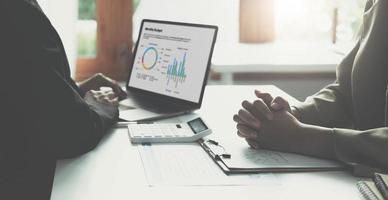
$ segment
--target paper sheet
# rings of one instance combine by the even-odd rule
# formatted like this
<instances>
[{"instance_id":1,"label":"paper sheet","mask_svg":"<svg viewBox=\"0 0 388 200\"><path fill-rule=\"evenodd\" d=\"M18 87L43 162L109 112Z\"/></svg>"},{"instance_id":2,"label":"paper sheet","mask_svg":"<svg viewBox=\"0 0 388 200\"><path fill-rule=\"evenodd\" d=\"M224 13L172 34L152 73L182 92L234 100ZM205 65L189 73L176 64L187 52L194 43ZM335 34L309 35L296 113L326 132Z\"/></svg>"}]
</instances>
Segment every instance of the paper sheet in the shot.
<instances>
[{"instance_id":1,"label":"paper sheet","mask_svg":"<svg viewBox=\"0 0 388 200\"><path fill-rule=\"evenodd\" d=\"M262 149L256 150L251 148L246 144L241 143L243 142L234 142L233 145L228 145L228 143L224 143L227 150L233 157L230 159L224 159L225 164L230 168L238 168L242 169L247 168L274 168L278 167L291 168L299 168L297 167L306 168L313 167L317 168L322 167L344 167L339 163L334 161L295 154L282 152L272 151Z\"/></svg>"},{"instance_id":2,"label":"paper sheet","mask_svg":"<svg viewBox=\"0 0 388 200\"><path fill-rule=\"evenodd\" d=\"M152 145L139 145L138 148L143 164L149 186L165 186L169 185L182 186L198 186L221 185L279 185L279 180L272 174L236 175L226 175L221 170L198 144L154 144Z\"/></svg>"}]
</instances>

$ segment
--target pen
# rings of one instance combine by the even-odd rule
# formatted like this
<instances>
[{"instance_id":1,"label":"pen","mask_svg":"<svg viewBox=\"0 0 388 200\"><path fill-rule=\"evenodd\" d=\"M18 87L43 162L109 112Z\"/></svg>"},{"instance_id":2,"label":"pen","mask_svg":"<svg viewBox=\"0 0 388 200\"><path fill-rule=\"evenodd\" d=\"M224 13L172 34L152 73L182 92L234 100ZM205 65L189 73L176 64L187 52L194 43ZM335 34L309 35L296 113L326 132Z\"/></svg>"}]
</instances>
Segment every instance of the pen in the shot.
<instances>
[{"instance_id":1,"label":"pen","mask_svg":"<svg viewBox=\"0 0 388 200\"><path fill-rule=\"evenodd\" d=\"M378 174L376 172L373 178L373 180L377 188L380 192L384 198L384 199L388 199L388 190L387 186L384 181L382 177Z\"/></svg>"}]
</instances>

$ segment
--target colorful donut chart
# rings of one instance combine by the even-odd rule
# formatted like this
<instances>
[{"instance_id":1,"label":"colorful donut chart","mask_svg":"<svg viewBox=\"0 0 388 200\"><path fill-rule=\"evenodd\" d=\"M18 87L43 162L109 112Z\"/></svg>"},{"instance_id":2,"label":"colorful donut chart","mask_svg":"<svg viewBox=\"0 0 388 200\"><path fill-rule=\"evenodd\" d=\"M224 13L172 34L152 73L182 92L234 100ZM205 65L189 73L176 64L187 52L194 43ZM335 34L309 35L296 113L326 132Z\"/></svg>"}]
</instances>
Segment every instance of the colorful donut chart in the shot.
<instances>
[{"instance_id":1,"label":"colorful donut chart","mask_svg":"<svg viewBox=\"0 0 388 200\"><path fill-rule=\"evenodd\" d=\"M156 64L158 60L158 53L155 47L148 47L144 52L142 58L142 65L145 70L150 70L155 67Z\"/></svg>"}]
</instances>

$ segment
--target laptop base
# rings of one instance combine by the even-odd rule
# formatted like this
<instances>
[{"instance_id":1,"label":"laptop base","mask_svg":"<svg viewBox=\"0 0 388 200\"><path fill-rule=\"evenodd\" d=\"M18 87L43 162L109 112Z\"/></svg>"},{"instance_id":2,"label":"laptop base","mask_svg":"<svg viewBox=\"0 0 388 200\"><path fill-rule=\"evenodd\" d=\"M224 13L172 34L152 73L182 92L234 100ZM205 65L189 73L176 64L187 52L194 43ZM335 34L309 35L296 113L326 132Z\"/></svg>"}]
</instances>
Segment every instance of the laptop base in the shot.
<instances>
[{"instance_id":1,"label":"laptop base","mask_svg":"<svg viewBox=\"0 0 388 200\"><path fill-rule=\"evenodd\" d=\"M161 119L173 117L185 114L190 113L190 111L184 110L177 110L174 112L160 112L151 110L147 108L142 108L137 102L132 99L126 99L122 101L121 100L119 107L119 117L121 120L128 121L147 121Z\"/></svg>"}]
</instances>

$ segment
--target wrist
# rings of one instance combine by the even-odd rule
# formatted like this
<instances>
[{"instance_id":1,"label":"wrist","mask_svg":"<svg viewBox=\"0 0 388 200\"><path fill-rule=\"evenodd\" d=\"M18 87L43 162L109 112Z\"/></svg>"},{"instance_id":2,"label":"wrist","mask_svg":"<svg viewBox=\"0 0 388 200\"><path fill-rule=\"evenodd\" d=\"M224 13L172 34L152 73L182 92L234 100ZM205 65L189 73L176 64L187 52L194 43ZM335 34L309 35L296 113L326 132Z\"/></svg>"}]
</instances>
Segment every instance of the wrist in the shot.
<instances>
[{"instance_id":1,"label":"wrist","mask_svg":"<svg viewBox=\"0 0 388 200\"><path fill-rule=\"evenodd\" d=\"M307 154L324 158L333 159L335 158L334 147L334 136L333 129L324 127L300 123L300 127L299 129L301 134L303 138L302 145L305 149L303 151Z\"/></svg>"},{"instance_id":2,"label":"wrist","mask_svg":"<svg viewBox=\"0 0 388 200\"><path fill-rule=\"evenodd\" d=\"M85 83L87 82L83 81L80 81L82 82L78 82L76 83L80 91L84 94L89 91L86 89Z\"/></svg>"},{"instance_id":3,"label":"wrist","mask_svg":"<svg viewBox=\"0 0 388 200\"><path fill-rule=\"evenodd\" d=\"M300 115L299 111L295 106L291 106L290 111L291 109L291 114L300 121Z\"/></svg>"},{"instance_id":4,"label":"wrist","mask_svg":"<svg viewBox=\"0 0 388 200\"><path fill-rule=\"evenodd\" d=\"M99 82L99 77L103 76L101 75L103 74L97 73L92 76L77 83L78 86L80 90L84 93L85 93L93 89L95 89L100 85Z\"/></svg>"}]
</instances>

